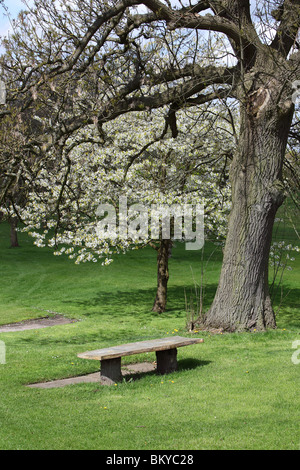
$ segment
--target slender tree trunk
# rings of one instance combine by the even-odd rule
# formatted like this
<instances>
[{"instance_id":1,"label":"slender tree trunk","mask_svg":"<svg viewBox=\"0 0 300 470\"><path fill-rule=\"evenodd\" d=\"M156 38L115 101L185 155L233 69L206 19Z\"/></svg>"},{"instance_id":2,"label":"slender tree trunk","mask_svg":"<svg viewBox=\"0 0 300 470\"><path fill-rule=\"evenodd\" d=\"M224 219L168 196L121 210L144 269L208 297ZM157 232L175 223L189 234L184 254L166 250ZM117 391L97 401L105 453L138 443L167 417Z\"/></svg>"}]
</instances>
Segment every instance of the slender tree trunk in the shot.
<instances>
[{"instance_id":1,"label":"slender tree trunk","mask_svg":"<svg viewBox=\"0 0 300 470\"><path fill-rule=\"evenodd\" d=\"M278 114L275 107L272 114L265 114L261 117L257 114L250 113L245 109L241 110L240 144L231 167L232 199L232 205L221 273L218 288L212 305L205 318L204 323L206 327L222 328L229 331L241 331L255 328L259 330L276 327L275 318L270 299L268 281L268 264L273 225L276 212L284 200L283 187L281 180L282 165L285 153L288 133L291 122L292 113Z\"/></svg>"},{"instance_id":2,"label":"slender tree trunk","mask_svg":"<svg viewBox=\"0 0 300 470\"><path fill-rule=\"evenodd\" d=\"M11 217L9 221L10 225L10 240L11 246L12 248L19 247L17 229L16 231L18 224L18 218L16 217Z\"/></svg>"},{"instance_id":3,"label":"slender tree trunk","mask_svg":"<svg viewBox=\"0 0 300 470\"><path fill-rule=\"evenodd\" d=\"M160 243L157 254L157 292L152 311L161 313L165 311L167 302L167 286L169 278L168 262L170 253L170 249L172 245L172 240L161 240Z\"/></svg>"}]
</instances>

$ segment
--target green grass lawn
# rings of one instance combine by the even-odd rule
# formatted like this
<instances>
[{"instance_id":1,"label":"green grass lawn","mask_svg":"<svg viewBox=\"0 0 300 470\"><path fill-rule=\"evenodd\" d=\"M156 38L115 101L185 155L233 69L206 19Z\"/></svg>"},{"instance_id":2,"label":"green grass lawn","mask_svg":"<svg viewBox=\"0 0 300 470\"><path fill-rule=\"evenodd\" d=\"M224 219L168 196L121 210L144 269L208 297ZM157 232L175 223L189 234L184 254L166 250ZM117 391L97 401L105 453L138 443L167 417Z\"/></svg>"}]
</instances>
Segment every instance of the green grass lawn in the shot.
<instances>
[{"instance_id":1,"label":"green grass lawn","mask_svg":"<svg viewBox=\"0 0 300 470\"><path fill-rule=\"evenodd\" d=\"M105 388L94 384L79 384L56 389L28 389L25 384L63 378L98 371L98 361L87 361L77 358L77 353L110 345L168 336L172 334L190 336L185 329L186 318L184 292L190 292L201 277L201 253L185 251L183 245L178 243L170 261L170 273L168 311L161 315L150 312L155 295L156 273L155 252L151 248L118 256L113 264L106 267L91 263L78 266L66 258L54 257L49 249L37 249L25 235L20 236L21 248L9 249L8 226L3 223L0 227L1 284L0 303L0 324L42 316L54 311L81 321L76 323L39 330L0 334L0 339L6 345L6 364L0 364L0 449L114 449L118 450L249 449L300 449L299 420L299 385L300 365L292 362L293 342L300 339L300 310L299 306L300 256L293 263L293 270L286 273L282 292L278 291L275 308L283 298L283 303L277 315L277 330L260 333L223 334L195 333L197 337L204 337L205 343L178 349L179 371L162 377L149 373L136 380ZM205 246L205 281L205 307L209 306L216 289L223 253L208 242ZM123 363L155 360L155 353L124 358Z\"/></svg>"}]
</instances>

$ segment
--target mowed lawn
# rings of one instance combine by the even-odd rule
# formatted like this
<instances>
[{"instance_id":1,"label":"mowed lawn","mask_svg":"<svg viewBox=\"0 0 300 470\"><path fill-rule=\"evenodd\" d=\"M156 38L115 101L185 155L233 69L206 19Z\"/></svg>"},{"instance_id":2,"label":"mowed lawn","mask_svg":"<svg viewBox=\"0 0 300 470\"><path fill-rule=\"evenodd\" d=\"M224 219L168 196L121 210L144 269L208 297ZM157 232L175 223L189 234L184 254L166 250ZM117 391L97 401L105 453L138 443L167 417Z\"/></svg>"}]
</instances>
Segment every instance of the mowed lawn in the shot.
<instances>
[{"instance_id":1,"label":"mowed lawn","mask_svg":"<svg viewBox=\"0 0 300 470\"><path fill-rule=\"evenodd\" d=\"M6 364L0 364L0 449L105 449L126 450L241 449L300 449L299 421L300 415L299 385L300 367L294 347L300 333L300 256L291 264L293 271L286 271L282 289L277 292L275 307L282 303L277 319L278 329L264 333L212 334L206 332L188 333L186 329L185 292L188 297L201 277L201 252L185 251L183 243L176 243L170 263L168 311L161 315L150 312L155 295L156 275L155 252L151 248L118 255L113 263L106 267L92 263L78 266L66 258L52 256L51 250L36 248L25 234L20 236L21 248L9 249L8 224L0 223L0 253L1 261L0 324L59 313L79 321L73 324L23 332L0 333L0 339L6 346ZM85 374L99 370L99 362L77 359L78 352L135 341L165 337L171 335L204 337L204 343L178 349L179 371L165 376L158 376L153 373L141 375L138 379L108 387L90 383L45 390L25 388L26 384ZM213 299L221 266L222 251L207 241L204 253L204 300L206 309ZM155 361L155 353L123 358L123 363Z\"/></svg>"}]
</instances>

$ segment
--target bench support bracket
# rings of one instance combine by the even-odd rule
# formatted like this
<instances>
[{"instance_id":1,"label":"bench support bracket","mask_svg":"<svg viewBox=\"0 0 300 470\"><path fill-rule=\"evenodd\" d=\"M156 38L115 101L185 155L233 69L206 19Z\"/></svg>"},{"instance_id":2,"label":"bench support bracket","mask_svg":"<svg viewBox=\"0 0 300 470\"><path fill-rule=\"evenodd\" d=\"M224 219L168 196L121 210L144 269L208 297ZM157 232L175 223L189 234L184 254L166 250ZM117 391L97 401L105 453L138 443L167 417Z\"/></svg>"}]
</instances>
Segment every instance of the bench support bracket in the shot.
<instances>
[{"instance_id":1,"label":"bench support bracket","mask_svg":"<svg viewBox=\"0 0 300 470\"><path fill-rule=\"evenodd\" d=\"M160 374L166 374L177 370L177 350L178 349L174 348L172 349L160 351L156 351L157 365L157 373Z\"/></svg>"},{"instance_id":2,"label":"bench support bracket","mask_svg":"<svg viewBox=\"0 0 300 470\"><path fill-rule=\"evenodd\" d=\"M105 377L113 381L114 382L118 382L122 381L121 364L121 357L116 358L101 360L101 377Z\"/></svg>"}]
</instances>

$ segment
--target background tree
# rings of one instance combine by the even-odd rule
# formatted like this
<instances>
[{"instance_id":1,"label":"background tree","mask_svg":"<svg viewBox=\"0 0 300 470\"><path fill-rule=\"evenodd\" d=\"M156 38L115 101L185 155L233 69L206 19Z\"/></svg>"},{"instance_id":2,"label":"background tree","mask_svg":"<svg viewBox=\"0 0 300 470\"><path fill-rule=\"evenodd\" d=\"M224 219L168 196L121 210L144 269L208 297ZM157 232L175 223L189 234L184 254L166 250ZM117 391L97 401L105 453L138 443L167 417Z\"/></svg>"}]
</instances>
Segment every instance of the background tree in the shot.
<instances>
[{"instance_id":1,"label":"background tree","mask_svg":"<svg viewBox=\"0 0 300 470\"><path fill-rule=\"evenodd\" d=\"M231 127L226 118L225 108L222 128L218 110L219 127L212 107L203 111L203 119L199 122L198 115L178 116L181 131L175 141L171 135L165 135L161 113L151 113L142 112L128 118L122 117L105 125L106 143L93 141L93 128L87 129L70 138L66 143L62 159L58 162L55 154L49 154L45 168L40 170L28 195L25 208L17 207L26 229L35 239L38 246L56 247L56 254L66 253L77 262L96 261L104 257L105 266L111 262L113 253L150 245L157 251L157 293L153 307L154 311L161 312L165 310L167 301L168 263L172 241L161 239L151 239L151 233L149 228L147 238L125 239L120 237L105 239L97 235L97 213L100 203L111 203L118 209L120 196L127 197L128 206L138 203L150 208L152 204L164 205L205 203L206 235L221 240L225 238L230 191L228 184L227 162L233 150Z\"/></svg>"}]
</instances>

